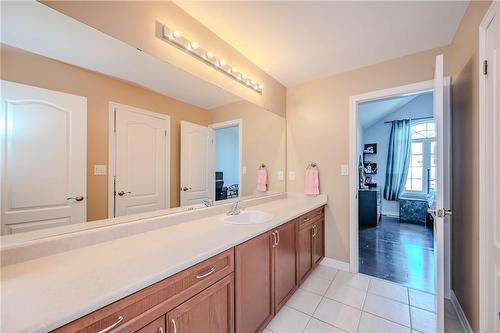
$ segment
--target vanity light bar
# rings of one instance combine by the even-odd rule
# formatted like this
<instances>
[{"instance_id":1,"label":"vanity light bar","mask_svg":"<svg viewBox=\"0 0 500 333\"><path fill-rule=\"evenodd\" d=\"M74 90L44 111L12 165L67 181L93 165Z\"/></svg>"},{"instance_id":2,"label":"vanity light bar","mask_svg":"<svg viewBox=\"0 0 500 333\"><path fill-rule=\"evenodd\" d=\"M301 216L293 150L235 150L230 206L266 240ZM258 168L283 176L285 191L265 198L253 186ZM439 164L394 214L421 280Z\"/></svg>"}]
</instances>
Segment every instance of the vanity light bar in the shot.
<instances>
[{"instance_id":1,"label":"vanity light bar","mask_svg":"<svg viewBox=\"0 0 500 333\"><path fill-rule=\"evenodd\" d=\"M260 94L263 92L263 85L250 78L244 73L241 72L237 67L233 67L226 63L224 59L216 56L210 51L203 49L196 41L192 41L183 36L179 31L173 30L163 25L163 39L173 45L179 48L194 57L200 60L233 79L250 89Z\"/></svg>"}]
</instances>

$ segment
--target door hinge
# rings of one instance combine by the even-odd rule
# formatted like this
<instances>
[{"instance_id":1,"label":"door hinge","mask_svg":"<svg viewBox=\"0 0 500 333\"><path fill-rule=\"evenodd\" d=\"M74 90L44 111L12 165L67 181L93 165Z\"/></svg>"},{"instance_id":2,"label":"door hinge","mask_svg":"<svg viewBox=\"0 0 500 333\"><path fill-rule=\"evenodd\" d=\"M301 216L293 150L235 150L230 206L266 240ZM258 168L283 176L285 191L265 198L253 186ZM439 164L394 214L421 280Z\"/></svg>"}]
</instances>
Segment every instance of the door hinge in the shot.
<instances>
[{"instance_id":1,"label":"door hinge","mask_svg":"<svg viewBox=\"0 0 500 333\"><path fill-rule=\"evenodd\" d=\"M489 61L485 60L483 62L483 75L487 75L488 73L488 62Z\"/></svg>"}]
</instances>

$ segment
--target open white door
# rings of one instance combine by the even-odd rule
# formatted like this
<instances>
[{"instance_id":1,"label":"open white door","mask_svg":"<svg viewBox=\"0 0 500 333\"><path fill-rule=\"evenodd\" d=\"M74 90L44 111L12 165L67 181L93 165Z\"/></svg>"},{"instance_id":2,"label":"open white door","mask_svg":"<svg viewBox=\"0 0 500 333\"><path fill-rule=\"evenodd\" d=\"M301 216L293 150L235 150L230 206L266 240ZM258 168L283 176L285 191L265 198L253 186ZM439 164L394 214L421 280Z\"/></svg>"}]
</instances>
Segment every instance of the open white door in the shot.
<instances>
[{"instance_id":1,"label":"open white door","mask_svg":"<svg viewBox=\"0 0 500 333\"><path fill-rule=\"evenodd\" d=\"M444 249L444 225L446 216L452 213L444 207L444 202L445 198L444 193L447 184L444 182L448 181L445 176L445 150L450 148L445 146L445 121L444 76L444 65L443 54L436 57L434 84L434 118L436 125L436 189L435 198L433 206L430 210L434 218L434 248L436 268L436 275L435 279L436 285L436 300L437 332L444 332Z\"/></svg>"},{"instance_id":2,"label":"open white door","mask_svg":"<svg viewBox=\"0 0 500 333\"><path fill-rule=\"evenodd\" d=\"M168 116L117 104L114 109L115 115L115 131L116 153L115 166L116 174L114 190L115 208L115 216L121 216L169 208L169 166L167 162L169 153L168 140L169 118Z\"/></svg>"},{"instance_id":3,"label":"open white door","mask_svg":"<svg viewBox=\"0 0 500 333\"><path fill-rule=\"evenodd\" d=\"M1 80L0 143L1 169L1 217L2 235L85 222L86 216L86 121L87 104L86 98L26 85Z\"/></svg>"},{"instance_id":4,"label":"open white door","mask_svg":"<svg viewBox=\"0 0 500 333\"><path fill-rule=\"evenodd\" d=\"M500 162L500 114L500 2L492 4L482 23L483 29L481 33L483 38L482 49L483 56L481 60L487 62L482 74L482 92L481 129L481 145L480 150L481 158L480 209L481 249L481 310L481 332L500 332L500 200L500 175L497 170Z\"/></svg>"},{"instance_id":5,"label":"open white door","mask_svg":"<svg viewBox=\"0 0 500 333\"><path fill-rule=\"evenodd\" d=\"M213 132L212 128L191 123L185 121L181 121L181 156L180 160L181 164L180 181L180 205L183 206L201 203L205 199L214 199L215 192L214 185L215 181L214 166L214 155Z\"/></svg>"}]
</instances>

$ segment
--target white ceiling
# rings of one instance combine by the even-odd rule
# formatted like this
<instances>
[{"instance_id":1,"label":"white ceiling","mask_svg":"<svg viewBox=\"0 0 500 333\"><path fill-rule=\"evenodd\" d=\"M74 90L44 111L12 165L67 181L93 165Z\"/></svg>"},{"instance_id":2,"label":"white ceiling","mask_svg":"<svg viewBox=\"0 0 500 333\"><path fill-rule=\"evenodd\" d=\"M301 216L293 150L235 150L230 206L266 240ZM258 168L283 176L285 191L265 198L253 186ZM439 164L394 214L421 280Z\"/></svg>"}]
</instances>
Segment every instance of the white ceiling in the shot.
<instances>
[{"instance_id":1,"label":"white ceiling","mask_svg":"<svg viewBox=\"0 0 500 333\"><path fill-rule=\"evenodd\" d=\"M317 1L273 1L176 1L178 5L246 56L266 72L287 86L293 85L406 55L433 48L449 45L468 5L468 1L389 1L385 2L373 1Z\"/></svg>"},{"instance_id":2,"label":"white ceiling","mask_svg":"<svg viewBox=\"0 0 500 333\"><path fill-rule=\"evenodd\" d=\"M428 91L426 92L421 92L398 96L389 98L366 102L360 103L358 107L358 122L361 127L365 129L373 125L404 106L416 98L416 97L421 96L424 94L431 94L433 93Z\"/></svg>"},{"instance_id":3,"label":"white ceiling","mask_svg":"<svg viewBox=\"0 0 500 333\"><path fill-rule=\"evenodd\" d=\"M1 41L6 44L67 63L127 81L167 96L207 109L213 108L240 100L240 99L226 91L145 53L140 51L135 48L37 2L1 2Z\"/></svg>"}]
</instances>

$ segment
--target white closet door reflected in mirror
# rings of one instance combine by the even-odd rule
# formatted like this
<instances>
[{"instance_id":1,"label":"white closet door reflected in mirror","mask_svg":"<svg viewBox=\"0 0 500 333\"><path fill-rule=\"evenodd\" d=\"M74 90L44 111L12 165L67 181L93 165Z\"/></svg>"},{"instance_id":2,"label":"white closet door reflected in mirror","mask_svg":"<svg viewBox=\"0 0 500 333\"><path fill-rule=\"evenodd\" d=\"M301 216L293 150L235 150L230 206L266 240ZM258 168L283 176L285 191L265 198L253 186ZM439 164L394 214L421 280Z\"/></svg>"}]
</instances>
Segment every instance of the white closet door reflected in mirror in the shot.
<instances>
[{"instance_id":1,"label":"white closet door reflected in mirror","mask_svg":"<svg viewBox=\"0 0 500 333\"><path fill-rule=\"evenodd\" d=\"M59 92L1 80L2 95L0 121L1 143L0 150L2 158L1 169L2 202L1 209L2 234L11 234L85 222L86 218L86 128L87 106L86 98Z\"/></svg>"}]
</instances>

